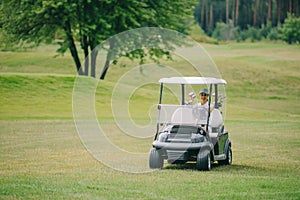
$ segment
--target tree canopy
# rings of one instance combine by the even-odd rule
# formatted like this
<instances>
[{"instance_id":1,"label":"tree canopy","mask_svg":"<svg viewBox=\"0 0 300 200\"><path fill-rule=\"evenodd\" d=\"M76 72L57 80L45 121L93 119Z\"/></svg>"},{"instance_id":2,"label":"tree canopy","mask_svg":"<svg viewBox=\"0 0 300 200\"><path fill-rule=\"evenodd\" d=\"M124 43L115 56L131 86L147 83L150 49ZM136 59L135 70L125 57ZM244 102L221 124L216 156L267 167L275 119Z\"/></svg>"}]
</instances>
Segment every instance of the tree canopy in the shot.
<instances>
[{"instance_id":1,"label":"tree canopy","mask_svg":"<svg viewBox=\"0 0 300 200\"><path fill-rule=\"evenodd\" d=\"M49 0L45 1L41 0L2 0L0 11L0 29L15 43L23 45L28 44L38 45L43 42L51 43L56 41L60 46L58 53L64 53L69 49L73 58L77 70L79 74L95 76L95 70L94 65L96 55L91 55L92 50L101 42L114 35L127 30L148 26L153 27L164 27L184 33L188 27L196 1L192 0L183 1L181 0L142 0L144 1L136 0L69 0ZM82 69L76 42L78 42L84 53L84 57L87 59ZM147 54L143 51L135 51L130 54L124 55L133 58L142 58ZM106 66L100 78L104 79L108 67L112 60L107 59ZM156 51L156 54L165 54L165 51ZM108 44L112 47L115 44Z\"/></svg>"}]
</instances>

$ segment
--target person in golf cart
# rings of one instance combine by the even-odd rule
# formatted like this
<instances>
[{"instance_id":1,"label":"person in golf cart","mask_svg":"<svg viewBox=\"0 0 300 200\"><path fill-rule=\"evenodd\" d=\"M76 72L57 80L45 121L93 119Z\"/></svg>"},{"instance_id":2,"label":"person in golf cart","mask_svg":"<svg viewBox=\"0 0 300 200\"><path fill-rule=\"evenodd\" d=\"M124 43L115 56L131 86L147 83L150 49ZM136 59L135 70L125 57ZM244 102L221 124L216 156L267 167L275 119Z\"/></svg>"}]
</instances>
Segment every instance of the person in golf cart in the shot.
<instances>
[{"instance_id":1,"label":"person in golf cart","mask_svg":"<svg viewBox=\"0 0 300 200\"><path fill-rule=\"evenodd\" d=\"M206 108L208 111L208 105L209 107L208 102L208 98L209 94L207 89L205 88L204 88L199 91L200 99L200 103L198 103L198 106ZM214 110L213 109L213 105L210 106L210 111Z\"/></svg>"},{"instance_id":2,"label":"person in golf cart","mask_svg":"<svg viewBox=\"0 0 300 200\"><path fill-rule=\"evenodd\" d=\"M209 103L208 102L209 93L207 89L205 88L203 88L199 91L200 101L199 103L195 105L194 109L200 110L199 111L198 116L201 115L202 115L201 119L199 119L200 124L202 129L205 131L206 129L206 121L208 114ZM214 106L212 105L210 105L210 111L211 113L214 108Z\"/></svg>"}]
</instances>

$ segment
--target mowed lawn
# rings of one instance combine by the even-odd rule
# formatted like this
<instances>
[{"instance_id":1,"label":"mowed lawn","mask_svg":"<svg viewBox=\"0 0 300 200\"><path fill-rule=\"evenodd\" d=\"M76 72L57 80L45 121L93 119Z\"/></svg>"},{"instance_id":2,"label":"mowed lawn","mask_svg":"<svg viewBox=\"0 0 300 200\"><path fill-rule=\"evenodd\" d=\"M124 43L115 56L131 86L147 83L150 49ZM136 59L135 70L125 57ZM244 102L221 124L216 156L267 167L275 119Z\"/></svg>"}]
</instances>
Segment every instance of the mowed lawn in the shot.
<instances>
[{"instance_id":1,"label":"mowed lawn","mask_svg":"<svg viewBox=\"0 0 300 200\"><path fill-rule=\"evenodd\" d=\"M300 90L300 45L291 46L279 43L233 43L220 45L203 45L218 66L221 76L228 82L226 89L227 97L225 127L229 131L232 142L233 156L233 166L220 166L214 164L211 172L197 171L193 162L182 165L165 165L164 169L146 173L129 173L117 171L96 160L85 148L80 139L73 120L72 105L72 96L75 73L72 59L67 55L55 58L55 46L44 46L35 50L26 52L0 52L0 192L0 199L300 199L300 108L299 104ZM126 67L112 66L106 80L99 82L95 95L95 108L98 119L112 135L107 135L115 145L128 151L148 153L153 137L143 139L137 139L123 134L115 124L111 108L111 95L114 87L119 78L136 64L126 61ZM148 111L158 100L158 85L147 85L136 90L129 102L133 104L129 109L136 123L145 123L149 122ZM179 60L173 63L163 62L163 64L170 65L185 75L193 75L194 70L186 66L186 62Z\"/></svg>"}]
</instances>

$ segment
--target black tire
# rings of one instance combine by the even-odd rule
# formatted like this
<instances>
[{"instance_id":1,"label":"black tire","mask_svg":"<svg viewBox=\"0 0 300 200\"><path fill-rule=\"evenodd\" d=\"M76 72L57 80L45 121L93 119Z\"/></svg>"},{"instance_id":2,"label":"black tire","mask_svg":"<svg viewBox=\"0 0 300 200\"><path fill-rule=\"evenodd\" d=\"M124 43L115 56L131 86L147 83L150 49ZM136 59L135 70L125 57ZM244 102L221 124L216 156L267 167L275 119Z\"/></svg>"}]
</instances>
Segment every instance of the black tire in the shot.
<instances>
[{"instance_id":1,"label":"black tire","mask_svg":"<svg viewBox=\"0 0 300 200\"><path fill-rule=\"evenodd\" d=\"M220 163L218 164L225 165L231 165L232 163L232 151L230 146L228 146L227 154L226 155L226 159L218 162Z\"/></svg>"},{"instance_id":2,"label":"black tire","mask_svg":"<svg viewBox=\"0 0 300 200\"><path fill-rule=\"evenodd\" d=\"M150 150L149 159L149 167L152 169L159 169L163 168L163 159L160 153L157 149L153 148Z\"/></svg>"},{"instance_id":3,"label":"black tire","mask_svg":"<svg viewBox=\"0 0 300 200\"><path fill-rule=\"evenodd\" d=\"M201 152L201 150L200 150L197 156L197 159L196 166L198 170L206 171L210 171L211 169L211 163L210 152L206 151L205 152Z\"/></svg>"}]
</instances>

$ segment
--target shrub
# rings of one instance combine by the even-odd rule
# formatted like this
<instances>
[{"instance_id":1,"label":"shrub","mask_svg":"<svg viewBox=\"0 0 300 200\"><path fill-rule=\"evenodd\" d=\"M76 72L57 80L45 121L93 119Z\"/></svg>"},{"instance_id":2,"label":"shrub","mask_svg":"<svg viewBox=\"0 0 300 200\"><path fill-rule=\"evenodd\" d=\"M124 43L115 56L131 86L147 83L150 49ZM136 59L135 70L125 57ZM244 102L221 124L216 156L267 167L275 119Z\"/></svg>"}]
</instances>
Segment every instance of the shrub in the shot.
<instances>
[{"instance_id":1,"label":"shrub","mask_svg":"<svg viewBox=\"0 0 300 200\"><path fill-rule=\"evenodd\" d=\"M212 37L217 39L220 40L228 41L229 40L233 40L237 38L238 34L238 28L233 25L232 21L229 22L231 23L226 24L222 22L221 23L217 23L215 28L212 34Z\"/></svg>"},{"instance_id":2,"label":"shrub","mask_svg":"<svg viewBox=\"0 0 300 200\"><path fill-rule=\"evenodd\" d=\"M267 38L269 34L272 30L272 22L268 21L267 24L268 25L265 25L263 24L260 30L261 36L263 38Z\"/></svg>"},{"instance_id":3,"label":"shrub","mask_svg":"<svg viewBox=\"0 0 300 200\"><path fill-rule=\"evenodd\" d=\"M290 44L300 42L300 18L298 17L296 17L292 14L288 13L288 17L286 18L284 23L282 27L280 29L281 33L280 35L281 39L285 41Z\"/></svg>"},{"instance_id":4,"label":"shrub","mask_svg":"<svg viewBox=\"0 0 300 200\"><path fill-rule=\"evenodd\" d=\"M218 41L217 40L213 38L208 36L202 29L199 25L194 24L190 27L189 34L195 41L196 41L200 43L207 43L214 44L218 44Z\"/></svg>"},{"instance_id":5,"label":"shrub","mask_svg":"<svg viewBox=\"0 0 300 200\"><path fill-rule=\"evenodd\" d=\"M275 27L271 29L266 38L270 40L279 40L280 39L279 34L278 28L276 27Z\"/></svg>"},{"instance_id":6,"label":"shrub","mask_svg":"<svg viewBox=\"0 0 300 200\"><path fill-rule=\"evenodd\" d=\"M15 39L14 36L8 34L2 29L0 29L0 51L14 51L16 47L16 44L14 42Z\"/></svg>"},{"instance_id":7,"label":"shrub","mask_svg":"<svg viewBox=\"0 0 300 200\"><path fill-rule=\"evenodd\" d=\"M249 38L252 42L256 41L260 41L262 38L260 29L258 29L254 27L248 25L248 26L247 30L245 30L247 38Z\"/></svg>"}]
</instances>

